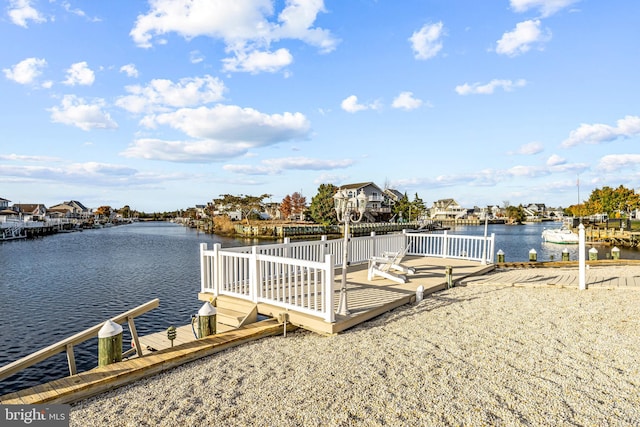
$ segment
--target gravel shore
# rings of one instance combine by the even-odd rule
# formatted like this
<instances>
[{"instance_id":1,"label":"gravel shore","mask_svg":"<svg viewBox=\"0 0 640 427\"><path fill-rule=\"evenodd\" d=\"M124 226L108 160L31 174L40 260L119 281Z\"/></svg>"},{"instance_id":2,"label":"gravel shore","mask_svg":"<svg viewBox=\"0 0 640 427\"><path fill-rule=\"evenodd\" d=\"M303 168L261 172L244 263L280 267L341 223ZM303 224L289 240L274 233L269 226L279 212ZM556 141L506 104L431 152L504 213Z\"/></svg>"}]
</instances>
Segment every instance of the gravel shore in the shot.
<instances>
[{"instance_id":1,"label":"gravel shore","mask_svg":"<svg viewBox=\"0 0 640 427\"><path fill-rule=\"evenodd\" d=\"M523 425L640 426L640 290L626 289L580 291L568 288L482 285L459 286L430 296L418 304L399 309L336 336L324 337L303 330L250 343L72 405L71 426L155 426L260 425L267 426L432 425Z\"/></svg>"}]
</instances>

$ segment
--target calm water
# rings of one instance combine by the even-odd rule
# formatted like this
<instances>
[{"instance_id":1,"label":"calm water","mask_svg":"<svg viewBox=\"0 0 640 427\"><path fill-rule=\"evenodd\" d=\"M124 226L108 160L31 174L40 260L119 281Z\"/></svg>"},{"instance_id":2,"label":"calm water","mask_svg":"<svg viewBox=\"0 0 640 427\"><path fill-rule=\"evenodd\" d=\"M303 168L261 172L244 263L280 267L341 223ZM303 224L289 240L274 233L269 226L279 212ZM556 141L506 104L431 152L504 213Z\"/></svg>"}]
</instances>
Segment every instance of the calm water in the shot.
<instances>
[{"instance_id":1,"label":"calm water","mask_svg":"<svg viewBox=\"0 0 640 427\"><path fill-rule=\"evenodd\" d=\"M191 313L196 313L202 304L197 298L199 287L199 243L221 243L224 247L251 245L253 241L220 238L170 223L143 223L72 233L58 234L42 238L0 243L0 367L11 362L155 298L161 299L159 307L135 319L136 327L140 335L165 330L168 326L189 324ZM0 395L68 375L66 354L62 353L0 382ZM76 362L79 372L97 366L97 338L75 347ZM130 339L125 325L124 350L129 348Z\"/></svg>"},{"instance_id":2,"label":"calm water","mask_svg":"<svg viewBox=\"0 0 640 427\"><path fill-rule=\"evenodd\" d=\"M0 367L155 298L160 298L160 307L135 319L140 335L166 330L167 326L187 324L203 303L196 299L199 288L199 243L220 243L225 247L255 245L258 241L221 238L169 223L135 223L137 224L73 233L59 234L38 239L0 243ZM490 225L487 232L496 234L496 250L503 249L507 261L527 261L530 248L536 249L539 261L549 260L551 255L559 261L563 249L569 248L571 259L577 259L577 247L540 243L543 226L553 227L558 225L547 223L521 226ZM0 382L0 395L68 375L66 355L62 353ZM75 347L76 362L79 371L91 369L97 365L97 338ZM473 235L484 235L484 226L466 226L453 229L449 233ZM622 257L640 259L639 251L622 250ZM125 325L124 348L129 349L130 338ZM610 248L599 247L600 258L604 259Z\"/></svg>"}]
</instances>

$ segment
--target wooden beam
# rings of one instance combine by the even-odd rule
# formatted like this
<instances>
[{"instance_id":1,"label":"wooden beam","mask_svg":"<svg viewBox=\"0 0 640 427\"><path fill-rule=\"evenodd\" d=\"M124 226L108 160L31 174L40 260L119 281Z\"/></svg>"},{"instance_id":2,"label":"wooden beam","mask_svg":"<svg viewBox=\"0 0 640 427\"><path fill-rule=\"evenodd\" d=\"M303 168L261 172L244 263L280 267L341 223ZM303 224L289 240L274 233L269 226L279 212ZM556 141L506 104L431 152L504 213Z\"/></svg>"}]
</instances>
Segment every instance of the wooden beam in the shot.
<instances>
[{"instance_id":1,"label":"wooden beam","mask_svg":"<svg viewBox=\"0 0 640 427\"><path fill-rule=\"evenodd\" d=\"M8 377L26 368L45 360L54 355L67 350L68 345L76 345L96 336L98 332L103 326L103 322L74 335L42 349L0 368L0 380ZM135 317L145 313L159 306L159 299L154 299L133 309L119 315L111 319L115 323L123 323L130 317ZM70 366L71 370L71 363L69 360Z\"/></svg>"}]
</instances>

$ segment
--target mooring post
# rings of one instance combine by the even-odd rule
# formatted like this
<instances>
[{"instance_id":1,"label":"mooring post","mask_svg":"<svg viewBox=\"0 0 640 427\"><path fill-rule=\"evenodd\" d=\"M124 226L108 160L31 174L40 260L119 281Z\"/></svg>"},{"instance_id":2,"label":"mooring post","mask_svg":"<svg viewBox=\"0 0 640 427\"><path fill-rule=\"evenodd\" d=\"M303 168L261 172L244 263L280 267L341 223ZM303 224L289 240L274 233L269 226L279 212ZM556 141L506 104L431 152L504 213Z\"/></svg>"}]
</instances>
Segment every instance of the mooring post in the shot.
<instances>
[{"instance_id":1,"label":"mooring post","mask_svg":"<svg viewBox=\"0 0 640 427\"><path fill-rule=\"evenodd\" d=\"M424 287L425 286L421 285L416 289L416 303L422 301L424 296Z\"/></svg>"},{"instance_id":2,"label":"mooring post","mask_svg":"<svg viewBox=\"0 0 640 427\"><path fill-rule=\"evenodd\" d=\"M617 260L620 258L620 249L617 247L613 247L611 250L612 259Z\"/></svg>"},{"instance_id":3,"label":"mooring post","mask_svg":"<svg viewBox=\"0 0 640 427\"><path fill-rule=\"evenodd\" d=\"M122 361L122 350L123 344L122 342L123 330L122 326L108 319L98 333L98 366L103 366Z\"/></svg>"},{"instance_id":4,"label":"mooring post","mask_svg":"<svg viewBox=\"0 0 640 427\"><path fill-rule=\"evenodd\" d=\"M562 252L562 261L569 261L570 259L570 257L569 250L565 248Z\"/></svg>"},{"instance_id":5,"label":"mooring post","mask_svg":"<svg viewBox=\"0 0 640 427\"><path fill-rule=\"evenodd\" d=\"M454 286L453 281L453 279L452 266L446 266L445 269L445 276L447 284L447 288L451 288Z\"/></svg>"},{"instance_id":6,"label":"mooring post","mask_svg":"<svg viewBox=\"0 0 640 427\"><path fill-rule=\"evenodd\" d=\"M537 253L535 249L533 247L529 252L529 261L532 262L537 262Z\"/></svg>"},{"instance_id":7,"label":"mooring post","mask_svg":"<svg viewBox=\"0 0 640 427\"><path fill-rule=\"evenodd\" d=\"M596 248L591 248L589 251L589 259L590 261L594 261L598 260L598 252Z\"/></svg>"},{"instance_id":8,"label":"mooring post","mask_svg":"<svg viewBox=\"0 0 640 427\"><path fill-rule=\"evenodd\" d=\"M212 335L216 333L216 315L217 311L215 307L209 302L205 302L198 312L198 337L203 338L207 336Z\"/></svg>"},{"instance_id":9,"label":"mooring post","mask_svg":"<svg viewBox=\"0 0 640 427\"><path fill-rule=\"evenodd\" d=\"M497 253L497 259L498 263L504 263L505 261L505 254L503 250L501 248Z\"/></svg>"}]
</instances>

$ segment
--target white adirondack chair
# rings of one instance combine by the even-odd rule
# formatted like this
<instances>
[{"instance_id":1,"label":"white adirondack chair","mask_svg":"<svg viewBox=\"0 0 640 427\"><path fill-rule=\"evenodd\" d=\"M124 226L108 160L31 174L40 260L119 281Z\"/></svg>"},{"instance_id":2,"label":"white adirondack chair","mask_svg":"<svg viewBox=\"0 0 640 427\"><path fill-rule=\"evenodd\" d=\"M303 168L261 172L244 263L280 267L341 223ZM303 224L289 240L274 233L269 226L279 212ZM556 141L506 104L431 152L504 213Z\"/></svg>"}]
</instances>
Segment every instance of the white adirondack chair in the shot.
<instances>
[{"instance_id":1,"label":"white adirondack chair","mask_svg":"<svg viewBox=\"0 0 640 427\"><path fill-rule=\"evenodd\" d=\"M397 252L383 252L381 256L374 256L369 259L368 272L368 280L370 281L377 277L383 277L402 284L407 282L407 275L415 274L415 269L401 264L402 260L406 254L408 246L402 250Z\"/></svg>"}]
</instances>

